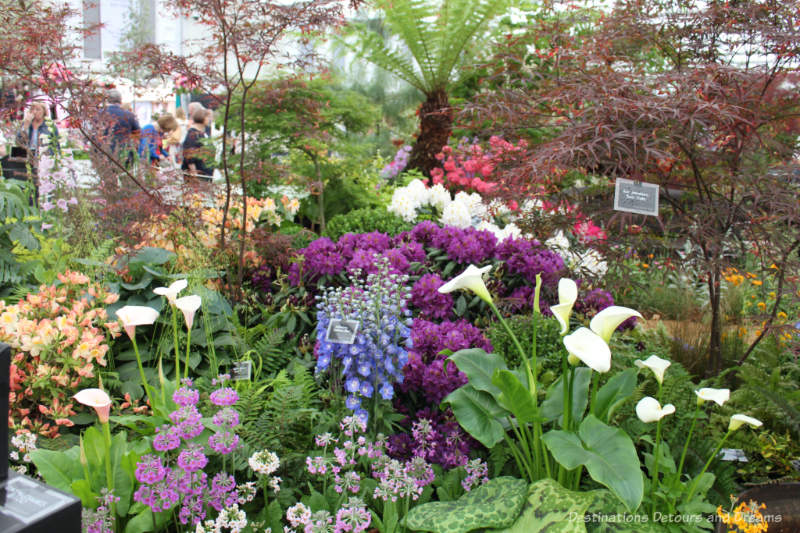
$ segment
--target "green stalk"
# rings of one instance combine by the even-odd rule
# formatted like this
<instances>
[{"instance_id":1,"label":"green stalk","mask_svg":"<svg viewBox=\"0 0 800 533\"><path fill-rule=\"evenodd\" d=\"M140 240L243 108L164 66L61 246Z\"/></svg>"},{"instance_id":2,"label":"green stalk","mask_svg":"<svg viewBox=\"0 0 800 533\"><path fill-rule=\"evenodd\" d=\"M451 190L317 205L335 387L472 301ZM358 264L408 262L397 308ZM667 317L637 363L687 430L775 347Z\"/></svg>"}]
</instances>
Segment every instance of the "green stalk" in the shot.
<instances>
[{"instance_id":1,"label":"green stalk","mask_svg":"<svg viewBox=\"0 0 800 533\"><path fill-rule=\"evenodd\" d=\"M595 408L596 400L598 392L599 376L599 372L592 371L592 389L590 403L590 414L597 416L596 415Z\"/></svg>"},{"instance_id":2,"label":"green stalk","mask_svg":"<svg viewBox=\"0 0 800 533\"><path fill-rule=\"evenodd\" d=\"M508 422L515 434L522 447L527 453L523 454L522 451L519 452L525 467L525 473L527 473L530 482L536 481L535 480L531 466L532 460L529 452L530 448L526 437L524 434L524 428L520 427L518 428L513 422L510 417L507 417Z\"/></svg>"},{"instance_id":3,"label":"green stalk","mask_svg":"<svg viewBox=\"0 0 800 533\"><path fill-rule=\"evenodd\" d=\"M656 488L659 483L659 465L660 455L661 433L661 429L662 419L659 419L657 423L656 441L654 451L654 464L650 495L651 496L652 510L653 516L655 513L655 504L653 500ZM658 394L658 401L660 406L662 399L662 383L659 381Z\"/></svg>"},{"instance_id":4,"label":"green stalk","mask_svg":"<svg viewBox=\"0 0 800 533\"><path fill-rule=\"evenodd\" d=\"M572 419L571 406L571 402L573 397L574 379L574 375L575 367L570 365L568 388L568 404L565 412L569 414L569 421L570 425L575 425L576 421ZM569 429L569 426L566 427Z\"/></svg>"},{"instance_id":5,"label":"green stalk","mask_svg":"<svg viewBox=\"0 0 800 533\"><path fill-rule=\"evenodd\" d=\"M175 307L172 305L172 314L173 336L175 356L175 371L176 381L175 385L176 389L180 387L180 358L179 353L178 334L178 330Z\"/></svg>"},{"instance_id":6,"label":"green stalk","mask_svg":"<svg viewBox=\"0 0 800 533\"><path fill-rule=\"evenodd\" d=\"M108 421L100 424L103 428L105 448L105 456L104 458L106 474L106 484L109 491L114 491L114 480L113 471L111 465L111 442L110 425ZM116 517L115 504L112 499L111 504L112 516Z\"/></svg>"},{"instance_id":7,"label":"green stalk","mask_svg":"<svg viewBox=\"0 0 800 533\"><path fill-rule=\"evenodd\" d=\"M677 471L677 474L672 486L674 488L676 484L680 482L680 478L682 473L683 466L690 442L696 423L699 412L700 407L700 403L698 402L695 409L689 433L685 442Z\"/></svg>"},{"instance_id":8,"label":"green stalk","mask_svg":"<svg viewBox=\"0 0 800 533\"><path fill-rule=\"evenodd\" d=\"M151 396L149 387L146 380L137 343L134 336L130 336L133 344L136 357L141 380L146 394L149 402L150 402L151 409L155 407L155 405Z\"/></svg>"},{"instance_id":9,"label":"green stalk","mask_svg":"<svg viewBox=\"0 0 800 533\"><path fill-rule=\"evenodd\" d=\"M187 328L187 340L185 360L185 373L184 375L185 379L188 379L189 363L190 348L191 334L191 329Z\"/></svg>"},{"instance_id":10,"label":"green stalk","mask_svg":"<svg viewBox=\"0 0 800 533\"><path fill-rule=\"evenodd\" d=\"M695 479L690 487L686 501L687 502L691 501L699 481L721 449L724 443L732 432L733 431L729 429L723 437L718 445L705 464L699 475Z\"/></svg>"},{"instance_id":11,"label":"green stalk","mask_svg":"<svg viewBox=\"0 0 800 533\"><path fill-rule=\"evenodd\" d=\"M562 378L563 400L562 406L563 410L562 415L562 426L564 430L569 430L569 412L568 405L569 401L568 378L569 378L567 356L562 356Z\"/></svg>"}]
</instances>

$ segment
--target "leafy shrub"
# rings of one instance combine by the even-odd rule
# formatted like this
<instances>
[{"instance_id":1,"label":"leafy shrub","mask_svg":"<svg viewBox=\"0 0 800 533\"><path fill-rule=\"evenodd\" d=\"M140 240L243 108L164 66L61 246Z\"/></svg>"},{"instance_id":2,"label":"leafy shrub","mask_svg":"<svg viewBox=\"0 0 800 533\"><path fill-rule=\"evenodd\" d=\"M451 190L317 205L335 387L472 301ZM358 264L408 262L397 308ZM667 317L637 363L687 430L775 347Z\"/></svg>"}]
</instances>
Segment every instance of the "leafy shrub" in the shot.
<instances>
[{"instance_id":1,"label":"leafy shrub","mask_svg":"<svg viewBox=\"0 0 800 533\"><path fill-rule=\"evenodd\" d=\"M537 322L536 341L537 351L541 361L552 360L554 366L559 364L562 346L559 323L554 319L540 317ZM523 363L519 359L519 354L505 328L498 322L493 322L487 331L487 335L494 349L494 353L501 356L509 367L517 367ZM523 346L531 346L533 338L532 321L531 316L515 315L508 320L508 324Z\"/></svg>"},{"instance_id":2,"label":"leafy shrub","mask_svg":"<svg viewBox=\"0 0 800 533\"><path fill-rule=\"evenodd\" d=\"M9 402L12 427L25 429L51 437L57 435L61 426L73 426L69 416L73 414L71 396L81 388L97 386L96 365L106 367L109 334L100 328L105 325L112 334L119 331L118 322L107 322L105 306L117 301L118 295L107 290L80 273L68 271L58 275L59 284L42 287L14 305L6 305L0 300L0 341L8 343L13 351L10 373L10 387Z\"/></svg>"},{"instance_id":3,"label":"leafy shrub","mask_svg":"<svg viewBox=\"0 0 800 533\"><path fill-rule=\"evenodd\" d=\"M411 229L411 225L403 220L400 216L389 212L384 207L379 208L367 208L357 209L344 214L334 216L327 224L325 234L333 240L337 240L346 233L367 233L376 231L393 236Z\"/></svg>"}]
</instances>

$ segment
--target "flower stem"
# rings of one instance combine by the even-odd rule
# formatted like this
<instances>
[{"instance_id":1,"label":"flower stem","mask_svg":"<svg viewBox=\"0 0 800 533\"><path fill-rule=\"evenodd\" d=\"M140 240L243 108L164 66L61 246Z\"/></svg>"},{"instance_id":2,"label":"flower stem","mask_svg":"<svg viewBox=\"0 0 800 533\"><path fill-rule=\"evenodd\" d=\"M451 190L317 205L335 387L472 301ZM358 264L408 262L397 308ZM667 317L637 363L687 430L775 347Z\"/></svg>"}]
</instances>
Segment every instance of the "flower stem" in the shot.
<instances>
[{"instance_id":1,"label":"flower stem","mask_svg":"<svg viewBox=\"0 0 800 533\"><path fill-rule=\"evenodd\" d=\"M662 419L659 419L657 423L656 441L654 451L654 466L653 470L650 495L653 515L655 514L655 506L654 497L656 488L659 483L659 468L661 436L661 431ZM660 381L658 387L658 400L660 406L662 397L662 383Z\"/></svg>"},{"instance_id":2,"label":"flower stem","mask_svg":"<svg viewBox=\"0 0 800 533\"><path fill-rule=\"evenodd\" d=\"M141 380L151 408L152 409L155 407L146 378L144 373L140 355L137 343L134 336L131 337L136 357Z\"/></svg>"},{"instance_id":3,"label":"flower stem","mask_svg":"<svg viewBox=\"0 0 800 533\"><path fill-rule=\"evenodd\" d=\"M174 306L172 306L172 316L173 334L175 357L175 371L176 381L175 385L176 389L180 386L180 361L178 339L178 329L176 317L176 311Z\"/></svg>"},{"instance_id":4,"label":"flower stem","mask_svg":"<svg viewBox=\"0 0 800 533\"><path fill-rule=\"evenodd\" d=\"M100 424L103 428L105 448L105 456L104 458L106 474L106 484L109 491L114 491L114 480L113 471L111 465L111 442L110 425L108 421ZM116 516L115 511L115 503L113 499L110 500L112 518Z\"/></svg>"},{"instance_id":5,"label":"flower stem","mask_svg":"<svg viewBox=\"0 0 800 533\"><path fill-rule=\"evenodd\" d=\"M687 503L691 501L699 481L721 449L724 443L732 431L729 429L723 437L718 445L705 464L699 475L695 479L690 487L686 500Z\"/></svg>"},{"instance_id":6,"label":"flower stem","mask_svg":"<svg viewBox=\"0 0 800 533\"><path fill-rule=\"evenodd\" d=\"M184 378L188 379L189 363L190 348L191 336L191 329L187 328L187 340L185 360L185 371ZM176 388L178 385L176 383Z\"/></svg>"},{"instance_id":7,"label":"flower stem","mask_svg":"<svg viewBox=\"0 0 800 533\"><path fill-rule=\"evenodd\" d=\"M688 449L691 439L697 420L699 412L700 406L699 402L697 402L692 421L685 444L684 445L681 457L679 463L676 476L672 485L673 489L677 483L679 483Z\"/></svg>"}]
</instances>

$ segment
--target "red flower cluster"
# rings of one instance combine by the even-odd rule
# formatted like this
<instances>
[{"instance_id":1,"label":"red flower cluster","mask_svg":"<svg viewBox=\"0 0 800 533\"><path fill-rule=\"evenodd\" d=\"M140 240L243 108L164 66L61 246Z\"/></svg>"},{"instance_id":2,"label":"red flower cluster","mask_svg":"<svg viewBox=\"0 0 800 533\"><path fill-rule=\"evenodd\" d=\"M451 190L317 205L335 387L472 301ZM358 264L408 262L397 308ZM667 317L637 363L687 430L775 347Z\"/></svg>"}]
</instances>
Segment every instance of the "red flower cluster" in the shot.
<instances>
[{"instance_id":1,"label":"red flower cluster","mask_svg":"<svg viewBox=\"0 0 800 533\"><path fill-rule=\"evenodd\" d=\"M497 136L492 136L489 140L490 149L486 151L479 143L468 144L462 140L456 148L445 146L436 158L443 163L443 169L437 168L430 171L434 184L443 183L451 192L464 191L485 194L490 192L498 185L490 179L492 174L498 166L511 155L527 148L527 141L521 140L515 145Z\"/></svg>"}]
</instances>

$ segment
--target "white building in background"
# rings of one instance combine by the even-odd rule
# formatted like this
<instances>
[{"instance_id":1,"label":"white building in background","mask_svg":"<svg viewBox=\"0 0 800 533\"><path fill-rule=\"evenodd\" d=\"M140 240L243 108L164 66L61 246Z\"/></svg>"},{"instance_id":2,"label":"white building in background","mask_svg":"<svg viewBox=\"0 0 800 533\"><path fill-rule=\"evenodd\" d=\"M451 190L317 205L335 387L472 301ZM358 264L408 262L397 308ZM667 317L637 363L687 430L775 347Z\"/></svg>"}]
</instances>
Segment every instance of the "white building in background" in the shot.
<instances>
[{"instance_id":1,"label":"white building in background","mask_svg":"<svg viewBox=\"0 0 800 533\"><path fill-rule=\"evenodd\" d=\"M124 50L125 35L135 26L135 30L146 42L162 46L179 55L187 53L190 43L203 37L204 28L191 18L180 17L166 7L164 0L67 0L71 7L77 12L82 14L82 20L76 20L76 26L91 26L102 24L98 32L82 37L83 43L76 43L82 50L80 61L83 70L88 70L101 80L114 83L123 95L123 100L132 104L141 124L149 123L154 112L174 112L179 100L172 84L163 84L134 88L131 81L109 73L108 63L114 53ZM188 97L184 96L183 106L188 105ZM134 19L131 15L137 12L141 14Z\"/></svg>"}]
</instances>

